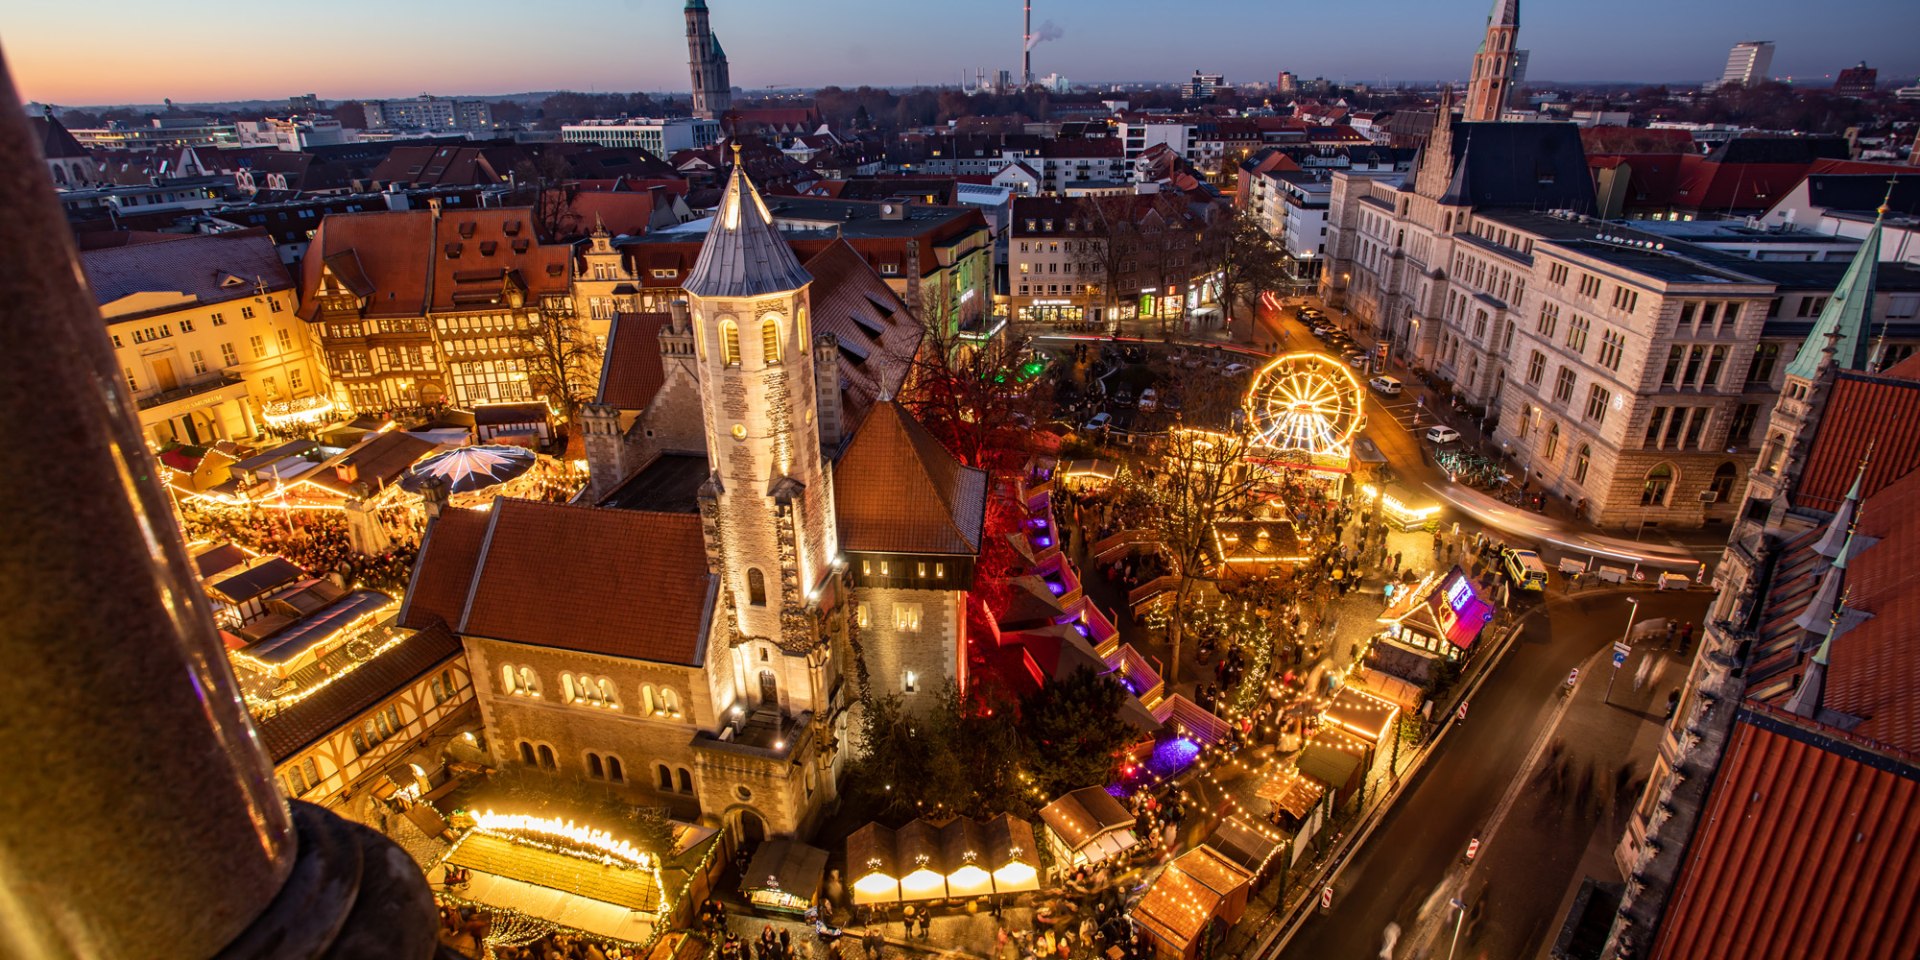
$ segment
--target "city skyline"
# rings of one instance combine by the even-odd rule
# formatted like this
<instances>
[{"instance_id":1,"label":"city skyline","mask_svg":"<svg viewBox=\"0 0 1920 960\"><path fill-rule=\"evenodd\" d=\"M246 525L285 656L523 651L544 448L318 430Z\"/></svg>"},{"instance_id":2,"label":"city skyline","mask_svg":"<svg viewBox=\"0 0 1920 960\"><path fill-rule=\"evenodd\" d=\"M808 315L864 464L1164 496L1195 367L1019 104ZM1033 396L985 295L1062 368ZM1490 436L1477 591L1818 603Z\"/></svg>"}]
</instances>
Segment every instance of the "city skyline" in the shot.
<instances>
[{"instance_id":1,"label":"city skyline","mask_svg":"<svg viewBox=\"0 0 1920 960\"><path fill-rule=\"evenodd\" d=\"M339 16L305 26L285 42L327 51L327 56L280 59L272 79L244 70L185 69L175 52L190 47L204 20L155 23L122 35L77 34L60 9L42 1L0 16L0 35L25 97L64 106L271 99L311 90L330 100L408 96L420 92L488 96L547 90L685 91L686 67L679 3L674 0L593 0L581 20L613 27L579 32L551 54L521 49L525 33L505 18L509 5L486 0L455 22L442 23L434 9L392 10L361 0L346 0ZM1061 0L1036 4L1034 22L1057 28L1034 51L1035 70L1083 82L1175 81L1197 67L1237 81L1271 81L1280 69L1351 83L1464 79L1485 18L1483 0L1451 0L1443 5L1384 0L1364 31L1329 6L1289 9L1240 0L1211 5L1201 30L1141 30L1152 11L1143 5ZM1806 21L1803 5L1779 0L1673 6L1651 0L1629 0L1606 9L1532 3L1522 8L1521 47L1533 52L1528 73L1539 81L1684 83L1714 80L1734 42L1772 38L1778 45L1772 74L1822 84L1841 69L1864 59L1889 80L1913 75L1920 62L1900 41L1920 27L1920 12L1890 0L1851 3L1846 16ZM737 86L746 91L789 87L950 85L976 70L1017 69L1021 8L1009 0L1005 19L976 15L955 23L940 18L936 7L839 0L804 7L763 0L719 0L712 4L715 32L728 47ZM1584 41L1598 31L1635 23L1660 23L1659 31L1599 50ZM137 22L142 12L124 0L108 0L99 16ZM208 13L246 16L250 9L222 0ZM940 56L927 57L924 37L941 35ZM424 34L447 41L423 50L413 45ZM126 68L108 73L97 68L105 61Z\"/></svg>"}]
</instances>

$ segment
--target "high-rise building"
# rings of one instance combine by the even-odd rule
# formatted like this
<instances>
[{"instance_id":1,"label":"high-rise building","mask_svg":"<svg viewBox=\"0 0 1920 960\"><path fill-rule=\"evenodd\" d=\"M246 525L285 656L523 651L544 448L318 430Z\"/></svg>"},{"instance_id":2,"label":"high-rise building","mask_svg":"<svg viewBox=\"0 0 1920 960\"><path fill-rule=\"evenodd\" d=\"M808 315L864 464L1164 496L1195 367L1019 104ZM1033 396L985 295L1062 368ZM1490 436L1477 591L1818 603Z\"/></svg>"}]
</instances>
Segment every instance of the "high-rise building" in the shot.
<instances>
[{"instance_id":1,"label":"high-rise building","mask_svg":"<svg viewBox=\"0 0 1920 960\"><path fill-rule=\"evenodd\" d=\"M1768 79L1770 67L1775 45L1772 41L1747 41L1736 44L1730 52L1727 62L1717 86L1748 86Z\"/></svg>"},{"instance_id":2,"label":"high-rise building","mask_svg":"<svg viewBox=\"0 0 1920 960\"><path fill-rule=\"evenodd\" d=\"M1498 121L1517 82L1520 65L1519 55L1516 49L1519 0L1495 0L1488 22L1486 35L1474 59L1463 119L1470 122Z\"/></svg>"},{"instance_id":3,"label":"high-rise building","mask_svg":"<svg viewBox=\"0 0 1920 960\"><path fill-rule=\"evenodd\" d=\"M693 113L700 118L720 119L731 107L731 91L727 57L719 42L710 29L708 9L704 0L687 0L684 13L687 27L692 85Z\"/></svg>"},{"instance_id":4,"label":"high-rise building","mask_svg":"<svg viewBox=\"0 0 1920 960\"><path fill-rule=\"evenodd\" d=\"M1298 88L1298 77L1290 71L1282 71L1277 75L1276 93L1289 94L1296 92Z\"/></svg>"},{"instance_id":5,"label":"high-rise building","mask_svg":"<svg viewBox=\"0 0 1920 960\"><path fill-rule=\"evenodd\" d=\"M1526 105L1521 89L1525 82L1530 58L1530 51L1522 49L1514 51L1513 66L1507 99L1507 104L1510 109L1520 108Z\"/></svg>"},{"instance_id":6,"label":"high-rise building","mask_svg":"<svg viewBox=\"0 0 1920 960\"><path fill-rule=\"evenodd\" d=\"M1834 91L1837 95L1858 97L1873 95L1877 85L1877 70L1869 67L1862 61L1855 67L1843 69L1837 76L1834 86Z\"/></svg>"},{"instance_id":7,"label":"high-rise building","mask_svg":"<svg viewBox=\"0 0 1920 960\"><path fill-rule=\"evenodd\" d=\"M1207 74L1195 69L1191 79L1182 85L1182 99L1191 102L1200 102L1213 100L1217 90L1227 85L1224 75L1216 74Z\"/></svg>"}]
</instances>

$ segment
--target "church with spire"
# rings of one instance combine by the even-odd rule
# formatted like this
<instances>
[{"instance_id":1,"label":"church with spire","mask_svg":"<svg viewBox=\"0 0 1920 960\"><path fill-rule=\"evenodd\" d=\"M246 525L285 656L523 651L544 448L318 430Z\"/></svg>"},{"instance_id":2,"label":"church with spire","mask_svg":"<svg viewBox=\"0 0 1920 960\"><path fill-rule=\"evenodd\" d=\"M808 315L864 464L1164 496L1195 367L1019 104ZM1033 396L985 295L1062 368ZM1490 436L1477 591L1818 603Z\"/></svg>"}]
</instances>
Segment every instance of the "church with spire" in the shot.
<instances>
[{"instance_id":1,"label":"church with spire","mask_svg":"<svg viewBox=\"0 0 1920 960\"><path fill-rule=\"evenodd\" d=\"M726 54L711 28L706 0L687 0L684 13L689 51L693 113L697 118L720 120L731 108L731 85Z\"/></svg>"},{"instance_id":2,"label":"church with spire","mask_svg":"<svg viewBox=\"0 0 1920 960\"><path fill-rule=\"evenodd\" d=\"M1519 72L1526 53L1516 48L1519 26L1519 0L1495 0L1488 22L1485 36L1474 57L1462 118L1469 122L1498 122L1508 107L1519 81Z\"/></svg>"},{"instance_id":3,"label":"church with spire","mask_svg":"<svg viewBox=\"0 0 1920 960\"><path fill-rule=\"evenodd\" d=\"M801 263L740 163L736 162L680 300L665 314L620 314L612 323L597 397L580 412L592 480L583 499L565 504L501 499L488 511L445 509L431 522L401 617L405 624L445 623L464 642L494 761L602 783L640 803L723 828L733 842L810 834L838 793L852 713L869 697L898 695L909 711L931 705L945 684L965 682L965 602L984 528L987 474L960 464L896 400L920 341L921 324L866 261L841 241Z\"/></svg>"}]
</instances>

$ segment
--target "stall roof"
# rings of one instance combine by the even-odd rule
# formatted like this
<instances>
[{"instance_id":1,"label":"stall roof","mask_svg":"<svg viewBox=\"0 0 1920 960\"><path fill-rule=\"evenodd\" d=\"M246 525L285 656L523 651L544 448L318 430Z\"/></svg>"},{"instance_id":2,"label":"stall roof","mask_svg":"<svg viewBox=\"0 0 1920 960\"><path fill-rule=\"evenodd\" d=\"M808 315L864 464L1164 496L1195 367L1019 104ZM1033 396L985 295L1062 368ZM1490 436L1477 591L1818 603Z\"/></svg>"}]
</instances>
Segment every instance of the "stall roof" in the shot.
<instances>
[{"instance_id":1,"label":"stall roof","mask_svg":"<svg viewBox=\"0 0 1920 960\"><path fill-rule=\"evenodd\" d=\"M1399 708L1391 701L1349 684L1341 688L1322 712L1322 719L1377 745L1386 734Z\"/></svg>"},{"instance_id":2,"label":"stall roof","mask_svg":"<svg viewBox=\"0 0 1920 960\"><path fill-rule=\"evenodd\" d=\"M1250 883L1253 873L1204 844L1173 861L1133 910L1134 917L1159 939L1182 950L1200 934L1223 902Z\"/></svg>"},{"instance_id":3,"label":"stall roof","mask_svg":"<svg viewBox=\"0 0 1920 960\"><path fill-rule=\"evenodd\" d=\"M529 846L500 836L475 831L467 833L447 856L446 862L477 872L482 872L649 914L658 913L662 907L662 894L652 869L622 868Z\"/></svg>"},{"instance_id":4,"label":"stall roof","mask_svg":"<svg viewBox=\"0 0 1920 960\"><path fill-rule=\"evenodd\" d=\"M1424 699L1421 688L1415 684L1386 672L1369 667L1360 669L1355 679L1371 693L1396 704L1403 710L1416 710Z\"/></svg>"},{"instance_id":5,"label":"stall roof","mask_svg":"<svg viewBox=\"0 0 1920 960\"><path fill-rule=\"evenodd\" d=\"M284 558L275 555L261 558L259 562L234 572L223 572L218 580L208 584L207 590L217 598L237 605L259 597L287 584L301 579L307 575L297 566Z\"/></svg>"},{"instance_id":6,"label":"stall roof","mask_svg":"<svg viewBox=\"0 0 1920 960\"><path fill-rule=\"evenodd\" d=\"M1296 763L1275 764L1255 793L1298 820L1304 820L1313 807L1325 795L1327 784L1301 771Z\"/></svg>"},{"instance_id":7,"label":"stall roof","mask_svg":"<svg viewBox=\"0 0 1920 960\"><path fill-rule=\"evenodd\" d=\"M777 890L809 899L819 888L829 855L827 851L793 840L782 838L762 843L752 860L742 881L742 890L749 893L755 890Z\"/></svg>"},{"instance_id":8,"label":"stall roof","mask_svg":"<svg viewBox=\"0 0 1920 960\"><path fill-rule=\"evenodd\" d=\"M849 836L847 842L849 875L852 880L875 874L891 877L898 877L895 852L896 844L895 831L878 822L870 822Z\"/></svg>"},{"instance_id":9,"label":"stall roof","mask_svg":"<svg viewBox=\"0 0 1920 960\"><path fill-rule=\"evenodd\" d=\"M1351 780L1364 762L1358 748L1351 749L1327 736L1328 731L1324 730L1309 741L1296 762L1300 772L1320 781L1333 789L1344 788Z\"/></svg>"},{"instance_id":10,"label":"stall roof","mask_svg":"<svg viewBox=\"0 0 1920 960\"><path fill-rule=\"evenodd\" d=\"M1135 816L1102 787L1086 787L1071 791L1041 809L1040 816L1073 850L1082 849L1103 834L1134 827Z\"/></svg>"},{"instance_id":11,"label":"stall roof","mask_svg":"<svg viewBox=\"0 0 1920 960\"><path fill-rule=\"evenodd\" d=\"M1246 870L1257 873L1271 860L1283 841L1274 837L1270 829L1246 821L1235 815L1223 820L1206 842L1208 846Z\"/></svg>"}]
</instances>

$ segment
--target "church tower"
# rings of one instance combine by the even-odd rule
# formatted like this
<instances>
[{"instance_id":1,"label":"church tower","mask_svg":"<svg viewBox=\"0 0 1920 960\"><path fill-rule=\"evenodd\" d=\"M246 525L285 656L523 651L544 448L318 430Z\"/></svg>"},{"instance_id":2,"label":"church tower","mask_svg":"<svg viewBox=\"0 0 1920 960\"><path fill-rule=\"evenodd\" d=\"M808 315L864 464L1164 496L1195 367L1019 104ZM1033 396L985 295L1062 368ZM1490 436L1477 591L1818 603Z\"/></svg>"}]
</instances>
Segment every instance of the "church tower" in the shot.
<instances>
[{"instance_id":1,"label":"church tower","mask_svg":"<svg viewBox=\"0 0 1920 960\"><path fill-rule=\"evenodd\" d=\"M692 110L695 116L708 119L720 119L731 107L730 79L726 54L710 29L708 9L704 0L687 0L684 12L689 48L689 63L692 86Z\"/></svg>"},{"instance_id":2,"label":"church tower","mask_svg":"<svg viewBox=\"0 0 1920 960\"><path fill-rule=\"evenodd\" d=\"M1768 520L1775 527L1784 519L1787 505L1781 493L1792 490L1805 463L1812 439L1807 427L1818 422L1835 373L1840 370L1868 370L1874 363L1870 330L1884 216L1889 206L1883 201L1875 221L1806 338L1786 368L1784 385L1769 419L1767 435L1748 483L1748 520Z\"/></svg>"},{"instance_id":3,"label":"church tower","mask_svg":"<svg viewBox=\"0 0 1920 960\"><path fill-rule=\"evenodd\" d=\"M1495 0L1484 39L1475 57L1462 119L1469 122L1498 121L1512 93L1518 68L1517 36L1519 0Z\"/></svg>"},{"instance_id":4,"label":"church tower","mask_svg":"<svg viewBox=\"0 0 1920 960\"><path fill-rule=\"evenodd\" d=\"M810 276L797 259L737 159L702 252L686 281L711 477L700 495L711 564L721 580L721 614L733 625L734 643L753 647L742 696L757 704L799 710L820 708L810 683L789 671L777 691L753 684L769 651L810 658L821 648L818 618L812 613L838 552L831 476L821 449L816 412L815 358L808 318Z\"/></svg>"}]
</instances>

